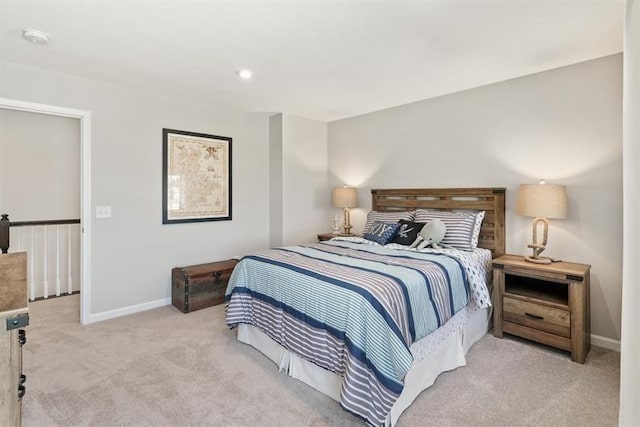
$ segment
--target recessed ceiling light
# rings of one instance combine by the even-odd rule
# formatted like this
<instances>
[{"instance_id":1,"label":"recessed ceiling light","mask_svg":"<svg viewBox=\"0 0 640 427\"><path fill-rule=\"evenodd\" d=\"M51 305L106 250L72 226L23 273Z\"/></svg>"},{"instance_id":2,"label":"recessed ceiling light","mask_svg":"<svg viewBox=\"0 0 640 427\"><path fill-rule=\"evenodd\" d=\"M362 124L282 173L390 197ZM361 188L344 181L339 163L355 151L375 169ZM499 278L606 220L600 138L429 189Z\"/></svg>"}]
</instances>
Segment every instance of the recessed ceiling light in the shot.
<instances>
[{"instance_id":1,"label":"recessed ceiling light","mask_svg":"<svg viewBox=\"0 0 640 427\"><path fill-rule=\"evenodd\" d=\"M237 76L244 80L248 80L252 78L253 73L251 70L247 69L241 69L236 72L236 74Z\"/></svg>"},{"instance_id":2,"label":"recessed ceiling light","mask_svg":"<svg viewBox=\"0 0 640 427\"><path fill-rule=\"evenodd\" d=\"M42 31L35 29L23 29L23 37L28 40L35 44L44 44L48 43L49 38L48 34Z\"/></svg>"}]
</instances>

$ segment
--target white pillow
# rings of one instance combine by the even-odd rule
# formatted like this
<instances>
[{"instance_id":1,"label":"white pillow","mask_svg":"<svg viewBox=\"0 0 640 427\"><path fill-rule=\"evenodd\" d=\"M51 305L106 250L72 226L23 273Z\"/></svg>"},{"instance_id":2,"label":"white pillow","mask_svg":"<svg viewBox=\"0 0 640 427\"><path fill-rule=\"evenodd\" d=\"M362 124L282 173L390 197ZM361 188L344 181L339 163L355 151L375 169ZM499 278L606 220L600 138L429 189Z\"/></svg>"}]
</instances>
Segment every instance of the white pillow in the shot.
<instances>
[{"instance_id":1,"label":"white pillow","mask_svg":"<svg viewBox=\"0 0 640 427\"><path fill-rule=\"evenodd\" d=\"M471 251L477 247L481 225L485 212L483 211L475 212L449 211L437 210L417 209L415 217L415 222L428 222L434 219L440 219L445 223L446 229L446 234L444 238L440 243L444 246L451 247L467 251Z\"/></svg>"},{"instance_id":2,"label":"white pillow","mask_svg":"<svg viewBox=\"0 0 640 427\"><path fill-rule=\"evenodd\" d=\"M477 248L478 244L481 227L483 220L485 216L485 211L479 211L476 215L474 228L473 232L472 243L472 249L473 249Z\"/></svg>"}]
</instances>

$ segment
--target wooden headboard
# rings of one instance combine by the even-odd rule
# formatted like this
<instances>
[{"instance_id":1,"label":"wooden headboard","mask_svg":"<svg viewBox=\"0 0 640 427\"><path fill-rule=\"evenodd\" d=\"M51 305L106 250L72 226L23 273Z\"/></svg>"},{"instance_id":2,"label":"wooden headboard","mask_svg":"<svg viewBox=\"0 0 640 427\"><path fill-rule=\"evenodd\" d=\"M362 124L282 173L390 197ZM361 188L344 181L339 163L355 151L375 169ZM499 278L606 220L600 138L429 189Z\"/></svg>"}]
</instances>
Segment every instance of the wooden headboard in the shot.
<instances>
[{"instance_id":1,"label":"wooden headboard","mask_svg":"<svg viewBox=\"0 0 640 427\"><path fill-rule=\"evenodd\" d=\"M505 251L505 188L447 188L443 189L372 189L372 210L385 212L411 210L419 209L468 210L485 211L485 216L481 228L478 246L492 251L494 258L503 255Z\"/></svg>"}]
</instances>

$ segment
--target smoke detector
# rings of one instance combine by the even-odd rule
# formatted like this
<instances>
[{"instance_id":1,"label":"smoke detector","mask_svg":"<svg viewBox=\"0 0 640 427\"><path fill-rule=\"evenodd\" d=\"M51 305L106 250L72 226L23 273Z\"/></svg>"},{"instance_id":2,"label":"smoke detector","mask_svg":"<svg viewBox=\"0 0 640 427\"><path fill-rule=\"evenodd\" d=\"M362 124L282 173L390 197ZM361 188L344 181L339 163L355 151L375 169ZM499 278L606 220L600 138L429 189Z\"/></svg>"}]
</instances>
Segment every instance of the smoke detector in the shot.
<instances>
[{"instance_id":1,"label":"smoke detector","mask_svg":"<svg viewBox=\"0 0 640 427\"><path fill-rule=\"evenodd\" d=\"M28 29L23 29L23 37L28 40L35 44L47 44L49 39L48 34L40 30L34 29L30 29L26 28Z\"/></svg>"}]
</instances>

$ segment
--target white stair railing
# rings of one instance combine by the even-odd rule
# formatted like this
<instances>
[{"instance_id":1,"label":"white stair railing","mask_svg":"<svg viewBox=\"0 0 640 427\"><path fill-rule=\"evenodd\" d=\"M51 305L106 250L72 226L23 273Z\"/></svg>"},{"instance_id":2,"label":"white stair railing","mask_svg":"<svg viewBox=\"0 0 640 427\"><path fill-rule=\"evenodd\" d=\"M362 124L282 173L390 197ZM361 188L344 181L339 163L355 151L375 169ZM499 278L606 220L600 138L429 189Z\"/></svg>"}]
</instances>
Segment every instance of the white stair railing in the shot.
<instances>
[{"instance_id":1,"label":"white stair railing","mask_svg":"<svg viewBox=\"0 0 640 427\"><path fill-rule=\"evenodd\" d=\"M52 296L59 296L65 293L70 294L80 291L79 280L73 280L80 276L80 236L81 228L79 220L56 220L54 221L42 221L12 222L8 252L27 252L28 266L29 299L32 301L36 299L45 299ZM55 288L50 288L49 283L55 283Z\"/></svg>"}]
</instances>

